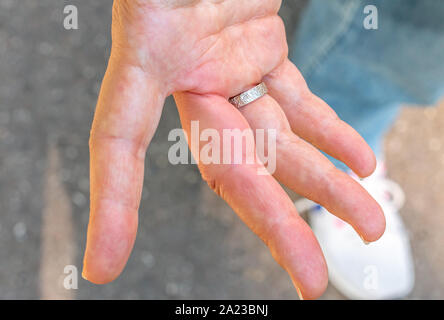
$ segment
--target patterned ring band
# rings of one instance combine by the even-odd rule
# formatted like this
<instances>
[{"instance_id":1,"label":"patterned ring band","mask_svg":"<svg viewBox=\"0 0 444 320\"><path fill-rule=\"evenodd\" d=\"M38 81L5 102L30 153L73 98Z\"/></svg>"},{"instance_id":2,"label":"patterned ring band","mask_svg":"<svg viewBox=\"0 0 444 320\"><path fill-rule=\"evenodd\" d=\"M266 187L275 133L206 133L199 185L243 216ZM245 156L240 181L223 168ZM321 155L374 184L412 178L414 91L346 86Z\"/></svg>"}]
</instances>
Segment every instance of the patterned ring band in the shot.
<instances>
[{"instance_id":1,"label":"patterned ring band","mask_svg":"<svg viewBox=\"0 0 444 320\"><path fill-rule=\"evenodd\" d=\"M241 94L229 99L229 102L238 108L244 107L245 106L259 99L268 93L267 85L263 82L251 89L242 93Z\"/></svg>"}]
</instances>

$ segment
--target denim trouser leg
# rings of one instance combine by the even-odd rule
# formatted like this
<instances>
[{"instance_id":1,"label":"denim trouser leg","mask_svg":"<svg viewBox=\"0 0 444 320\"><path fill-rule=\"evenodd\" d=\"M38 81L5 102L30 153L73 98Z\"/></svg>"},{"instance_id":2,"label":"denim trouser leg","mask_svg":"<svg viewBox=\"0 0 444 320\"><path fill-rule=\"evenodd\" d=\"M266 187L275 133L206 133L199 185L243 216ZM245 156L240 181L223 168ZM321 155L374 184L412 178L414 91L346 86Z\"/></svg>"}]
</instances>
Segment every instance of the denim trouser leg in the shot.
<instances>
[{"instance_id":1,"label":"denim trouser leg","mask_svg":"<svg viewBox=\"0 0 444 320\"><path fill-rule=\"evenodd\" d=\"M382 142L385 134L396 118L402 104L431 105L443 94L444 85L444 1L426 0L312 0L305 12L291 54L292 60L300 69L312 91L323 99L337 112L340 117L360 133L378 156L382 155ZM368 14L363 13L366 5L374 5L378 10L378 30L366 30L363 23ZM334 159L336 165L345 170L347 166Z\"/></svg>"}]
</instances>

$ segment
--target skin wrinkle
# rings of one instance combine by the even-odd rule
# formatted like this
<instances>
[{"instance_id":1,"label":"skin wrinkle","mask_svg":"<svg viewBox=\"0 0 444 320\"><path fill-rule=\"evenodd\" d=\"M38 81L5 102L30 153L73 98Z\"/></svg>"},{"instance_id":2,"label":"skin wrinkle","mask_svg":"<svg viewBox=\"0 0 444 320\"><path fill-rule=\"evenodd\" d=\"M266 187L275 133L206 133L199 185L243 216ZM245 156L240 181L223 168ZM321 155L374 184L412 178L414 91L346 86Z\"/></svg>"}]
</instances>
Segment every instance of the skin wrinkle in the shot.
<instances>
[{"instance_id":1,"label":"skin wrinkle","mask_svg":"<svg viewBox=\"0 0 444 320\"><path fill-rule=\"evenodd\" d=\"M239 182L242 186L235 189L242 190L246 198L250 197L252 193L254 193L254 197L258 199L255 206L255 215L262 216L264 212L268 211L273 212L274 210L269 209L269 200L270 195L265 193L261 190L257 191L254 187L256 183L252 183L248 180L240 179ZM287 219L287 217L280 215L273 215L272 217L269 215L266 220L266 223L260 224L252 224L247 222L252 218L244 216L239 217L248 225L253 225L252 231L260 237L264 242L264 243L269 244L268 240L272 238L273 232L271 232L277 225L281 224L284 219ZM230 175L236 170L230 170L224 174L222 179L219 185L224 189L224 181L231 181ZM247 169L250 170L256 171L258 168ZM231 189L232 187L232 183L229 183ZM294 208L288 208L294 211ZM224 198L224 200L230 200L225 198ZM233 201L230 201L231 204Z\"/></svg>"},{"instance_id":2,"label":"skin wrinkle","mask_svg":"<svg viewBox=\"0 0 444 320\"><path fill-rule=\"evenodd\" d=\"M280 28L284 29L282 20L278 17L267 16L249 22L244 26L234 25L227 28L216 36L217 38L199 59L200 64L193 66L194 71L186 73L185 78L199 79L199 82L187 85L191 88L185 90L194 93L198 93L207 92L221 95L221 93L205 86L201 85L207 82L202 80L199 74L203 73L216 76L217 74L216 70L211 70L207 71L208 66L219 65L219 69L228 70L233 68L231 61L234 59L227 59L223 50L220 50L232 36L241 27L245 27L245 30L251 30L262 18L266 23L270 19L278 19ZM261 81L265 74L275 69L285 60L288 53L288 47L284 38L282 43L286 43L284 47L280 52L282 52L274 64L268 68L265 68L255 60L248 49L241 49L237 42L232 43L232 49L227 51L229 55L233 52L240 52L241 57L234 60L241 61L248 61L250 66L250 74L252 74L249 80L243 82L242 87L222 96L226 99L246 90L246 88L254 86ZM210 82L216 82L220 83L221 78L207 79ZM237 35L236 38L241 39L249 39L245 34L242 36ZM205 56L215 57L210 59L205 59ZM247 48L251 47L253 44L244 46Z\"/></svg>"},{"instance_id":3,"label":"skin wrinkle","mask_svg":"<svg viewBox=\"0 0 444 320\"><path fill-rule=\"evenodd\" d=\"M235 27L246 23L253 22L256 20L267 19L265 18L276 16L278 10L273 10L271 11L266 11L258 13L252 11L254 14L246 18L237 19L233 18L233 15L226 15L227 19L220 22L215 30L211 30L209 34L206 37L218 34L222 32L227 29ZM211 8L205 7L201 10L207 14L208 14L208 9L212 9L216 12L218 12L222 9L218 6ZM233 5L226 5L224 9L229 8L233 8ZM230 19L233 20L234 21L230 21ZM221 3L223 2L225 1L221 1ZM240 0L235 0L238 1Z\"/></svg>"}]
</instances>

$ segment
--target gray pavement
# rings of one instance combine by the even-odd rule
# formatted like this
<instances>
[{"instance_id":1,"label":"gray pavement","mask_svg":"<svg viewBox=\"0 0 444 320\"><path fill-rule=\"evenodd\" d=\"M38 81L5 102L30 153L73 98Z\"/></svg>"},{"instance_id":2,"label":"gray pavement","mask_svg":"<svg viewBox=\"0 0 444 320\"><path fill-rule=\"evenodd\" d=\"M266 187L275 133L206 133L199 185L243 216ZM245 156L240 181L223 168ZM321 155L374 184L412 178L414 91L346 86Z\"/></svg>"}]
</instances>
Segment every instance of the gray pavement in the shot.
<instances>
[{"instance_id":1,"label":"gray pavement","mask_svg":"<svg viewBox=\"0 0 444 320\"><path fill-rule=\"evenodd\" d=\"M78 290L65 290L62 286L64 265L73 264L81 270L82 255L85 244L88 209L89 184L88 177L88 137L94 109L110 46L109 34L111 1L0 0L0 299L29 299L48 298L71 299L132 299L193 298L298 299L287 275L273 260L265 246L237 218L230 208L213 194L201 180L196 166L171 166L167 160L167 152L170 145L166 138L171 129L181 127L173 100L168 98L160 125L147 156L145 182L141 207L139 231L134 251L122 276L113 283L103 286L92 285L80 278ZM440 194L444 187L444 106L432 109L411 109L404 112L391 133L387 143L388 163L392 177L403 185L409 198L403 214L412 236L418 282L410 298L444 298L444 286L442 245L444 240L441 230L444 225L444 197ZM80 30L66 31L62 25L63 6L74 3L79 8ZM289 31L293 30L304 1L286 1L282 10ZM343 298L331 286L323 298Z\"/></svg>"}]
</instances>

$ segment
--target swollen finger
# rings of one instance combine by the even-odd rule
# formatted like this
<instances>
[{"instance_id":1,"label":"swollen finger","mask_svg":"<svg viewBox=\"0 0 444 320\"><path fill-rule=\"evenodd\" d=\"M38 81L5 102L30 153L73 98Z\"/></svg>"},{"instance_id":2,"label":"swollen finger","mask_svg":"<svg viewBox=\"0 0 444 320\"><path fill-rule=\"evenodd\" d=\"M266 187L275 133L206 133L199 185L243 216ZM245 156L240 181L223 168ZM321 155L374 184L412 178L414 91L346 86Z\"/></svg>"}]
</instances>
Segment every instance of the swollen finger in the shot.
<instances>
[{"instance_id":1,"label":"swollen finger","mask_svg":"<svg viewBox=\"0 0 444 320\"><path fill-rule=\"evenodd\" d=\"M198 159L199 167L203 177L215 192L223 198L246 224L266 243L274 257L289 274L302 297L306 299L319 297L325 289L328 281L326 265L318 243L309 227L298 214L291 200L274 178L267 174L263 164L258 161L248 163L247 158L255 156L255 149L246 147L240 150L233 148L233 141L237 138L236 134L230 134L227 130L238 133L247 132L243 137L244 141L254 141L248 124L239 112L222 97L214 95L205 96L186 93L175 94L179 110L182 124L189 138L193 129L192 121L198 121L200 136L211 136L209 143L192 147L194 158ZM203 154L208 152L208 145L212 146L211 155L219 154L219 161L206 162ZM235 155L231 154L227 156L226 152L242 153L240 163L234 163ZM228 137L231 147L225 148L227 141ZM217 144L217 136L222 137Z\"/></svg>"}]
</instances>

